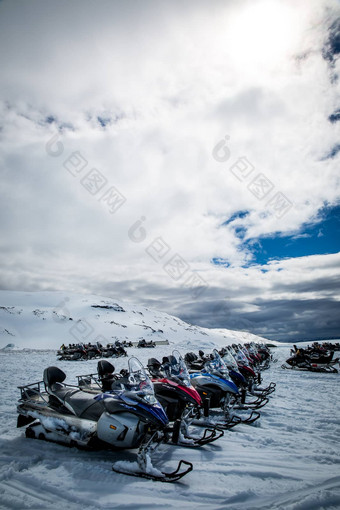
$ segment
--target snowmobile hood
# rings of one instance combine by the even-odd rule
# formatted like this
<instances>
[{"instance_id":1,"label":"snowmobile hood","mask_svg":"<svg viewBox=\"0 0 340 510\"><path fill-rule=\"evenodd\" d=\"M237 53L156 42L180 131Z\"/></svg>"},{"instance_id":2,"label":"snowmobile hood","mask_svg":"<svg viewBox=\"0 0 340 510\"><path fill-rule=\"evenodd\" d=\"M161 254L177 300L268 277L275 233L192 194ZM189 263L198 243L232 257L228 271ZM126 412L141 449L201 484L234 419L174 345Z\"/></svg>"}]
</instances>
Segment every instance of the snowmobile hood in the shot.
<instances>
[{"instance_id":1,"label":"snowmobile hood","mask_svg":"<svg viewBox=\"0 0 340 510\"><path fill-rule=\"evenodd\" d=\"M248 366L240 364L239 367L242 371L248 373L248 376L254 377L255 379L256 375L253 369Z\"/></svg>"},{"instance_id":2,"label":"snowmobile hood","mask_svg":"<svg viewBox=\"0 0 340 510\"><path fill-rule=\"evenodd\" d=\"M170 379L163 378L161 379L153 379L154 384L166 385L172 387L176 391L182 394L185 393L185 400L189 400L191 404L196 404L200 406L202 405L202 400L199 394L195 388L191 384L187 386L182 385Z\"/></svg>"},{"instance_id":3,"label":"snowmobile hood","mask_svg":"<svg viewBox=\"0 0 340 510\"><path fill-rule=\"evenodd\" d=\"M235 383L229 380L224 379L215 375L211 374L207 372L200 372L198 373L190 374L190 377L193 379L200 377L204 377L208 379L213 383L215 382L219 385L225 388L225 391L228 391L237 394L239 393L238 388Z\"/></svg>"},{"instance_id":4,"label":"snowmobile hood","mask_svg":"<svg viewBox=\"0 0 340 510\"><path fill-rule=\"evenodd\" d=\"M235 370L230 370L229 372L234 382L239 384L240 385L244 385L246 384L246 380L244 376L242 374Z\"/></svg>"},{"instance_id":5,"label":"snowmobile hood","mask_svg":"<svg viewBox=\"0 0 340 510\"><path fill-rule=\"evenodd\" d=\"M131 394L121 393L118 398L122 401L122 406L126 409L127 407L130 411L144 419L151 422L156 425L166 426L169 421L167 416L163 408L159 402L155 399L149 403L146 400L131 398Z\"/></svg>"}]
</instances>

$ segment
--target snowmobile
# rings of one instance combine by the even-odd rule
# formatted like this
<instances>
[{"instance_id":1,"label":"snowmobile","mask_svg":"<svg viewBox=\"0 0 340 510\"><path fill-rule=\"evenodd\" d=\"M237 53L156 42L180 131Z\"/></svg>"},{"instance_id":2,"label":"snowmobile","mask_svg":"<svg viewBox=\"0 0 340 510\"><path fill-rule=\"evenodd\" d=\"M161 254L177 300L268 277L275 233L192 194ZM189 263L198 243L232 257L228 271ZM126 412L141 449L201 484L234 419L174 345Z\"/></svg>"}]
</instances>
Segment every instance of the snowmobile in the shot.
<instances>
[{"instance_id":1,"label":"snowmobile","mask_svg":"<svg viewBox=\"0 0 340 510\"><path fill-rule=\"evenodd\" d=\"M127 347L132 347L133 345L134 344L130 341L122 340L124 341L120 342L121 344L124 348Z\"/></svg>"},{"instance_id":2,"label":"snowmobile","mask_svg":"<svg viewBox=\"0 0 340 510\"><path fill-rule=\"evenodd\" d=\"M116 394L86 392L75 386L65 384L66 374L56 366L49 367L44 370L43 381L19 387L21 394L18 406L18 427L26 426L26 437L42 439L67 445L94 449L101 448L113 450L138 448L136 462L116 461L111 468L116 472L166 482L177 481L193 469L192 463L182 460L180 461L175 471L168 473L159 471L152 465L151 454L164 440L164 430L168 424L168 419L162 407L155 398L152 384L140 362L135 358L131 358L128 364L129 370L126 376L126 382L122 384L122 391Z\"/></svg>"},{"instance_id":3,"label":"snowmobile","mask_svg":"<svg viewBox=\"0 0 340 510\"><path fill-rule=\"evenodd\" d=\"M194 419L199 419L202 414L208 415L209 409L203 406L203 402L200 395L192 385L187 367L182 357L176 349L171 356L163 357L161 364L156 358L149 358L147 367L152 378L156 397L162 405L170 421L178 431L176 435L177 443L186 446L201 446L216 440L223 435L223 431L218 430L214 427L207 428L201 437L195 437L190 433L189 428Z\"/></svg>"},{"instance_id":4,"label":"snowmobile","mask_svg":"<svg viewBox=\"0 0 340 510\"><path fill-rule=\"evenodd\" d=\"M229 429L240 423L252 424L261 416L258 412L253 410L251 414L245 419L232 413L232 408L236 406L241 410L249 409L243 405L239 405L240 394L237 386L230 378L227 367L215 348L206 362L202 371L190 374L190 381L204 400L208 400L209 414L208 420L200 420L205 424L215 424L218 428ZM223 418L215 420L212 410L217 409L223 412ZM200 421L195 420L194 423L199 425Z\"/></svg>"},{"instance_id":5,"label":"snowmobile","mask_svg":"<svg viewBox=\"0 0 340 510\"><path fill-rule=\"evenodd\" d=\"M306 352L302 349L296 349L296 352L289 358L286 361L281 367L285 369L290 369L304 371L319 372L334 373L338 373L338 370L333 366L339 362L339 358L333 359L334 350L329 356L320 355L318 356L306 354Z\"/></svg>"},{"instance_id":6,"label":"snowmobile","mask_svg":"<svg viewBox=\"0 0 340 510\"><path fill-rule=\"evenodd\" d=\"M258 399L246 402L247 391L251 392L253 389L253 378L250 383L249 380L240 373L238 365L235 360L234 356L230 352L229 348L223 348L219 353L223 359L227 367L229 377L238 388L240 393L235 397L234 402L238 408L243 410L248 409L258 409L264 406L269 400L263 395L257 395ZM185 357L190 372L195 374L198 370L203 371L206 363L209 363L210 357L205 355L203 351L199 351L199 358L195 353L191 352L186 354ZM249 371L252 375L254 373L250 368ZM248 373L247 369L243 370Z\"/></svg>"},{"instance_id":7,"label":"snowmobile","mask_svg":"<svg viewBox=\"0 0 340 510\"><path fill-rule=\"evenodd\" d=\"M92 359L96 358L101 357L101 346L100 346L97 344L94 345L94 344L89 343L84 345L87 356L88 359Z\"/></svg>"},{"instance_id":8,"label":"snowmobile","mask_svg":"<svg viewBox=\"0 0 340 510\"><path fill-rule=\"evenodd\" d=\"M242 397L242 403L245 403L245 400L248 387L248 383L246 379L239 371L237 363L235 359L227 348L223 348L218 352L226 365L228 369L229 375L234 383L235 383L241 392Z\"/></svg>"},{"instance_id":9,"label":"snowmobile","mask_svg":"<svg viewBox=\"0 0 340 510\"><path fill-rule=\"evenodd\" d=\"M261 359L260 368L261 371L265 370L269 368L270 362L276 363L278 359L274 359L273 356L270 351L269 347L263 343L264 344L257 344L256 345L257 352ZM255 344L249 344L251 345L255 345Z\"/></svg>"},{"instance_id":10,"label":"snowmobile","mask_svg":"<svg viewBox=\"0 0 340 510\"><path fill-rule=\"evenodd\" d=\"M252 395L260 397L265 398L269 395L275 391L276 384L272 382L265 388L262 388L258 386L262 381L262 379L260 371L254 371L255 367L251 365L250 361L246 354L246 350L240 345L233 344L233 345L228 347L231 353L234 357L237 363L239 371L246 379L248 384L249 391Z\"/></svg>"},{"instance_id":11,"label":"snowmobile","mask_svg":"<svg viewBox=\"0 0 340 510\"><path fill-rule=\"evenodd\" d=\"M82 344L76 345L72 344L74 345L69 345L69 347L66 347L57 351L58 360L61 361L61 360L66 361L76 361L85 360L88 358L87 353L83 345Z\"/></svg>"},{"instance_id":12,"label":"snowmobile","mask_svg":"<svg viewBox=\"0 0 340 510\"><path fill-rule=\"evenodd\" d=\"M199 350L198 355L192 352L189 352L185 354L184 359L187 366L191 372L198 371L202 370L204 368L204 364L208 361L208 357L206 356L202 350Z\"/></svg>"},{"instance_id":13,"label":"snowmobile","mask_svg":"<svg viewBox=\"0 0 340 510\"><path fill-rule=\"evenodd\" d=\"M152 348L156 346L156 344L155 342L151 340L148 342L144 339L140 339L137 345L138 348Z\"/></svg>"},{"instance_id":14,"label":"snowmobile","mask_svg":"<svg viewBox=\"0 0 340 510\"><path fill-rule=\"evenodd\" d=\"M151 376L156 398L160 403L165 411L168 418L171 423L164 428L165 440L168 444L173 444L190 447L198 447L214 441L223 435L223 431L217 431L213 429L207 429L201 437L191 436L188 429L192 418L199 414L202 404L201 397L191 385L185 364L178 352L179 358L183 363L176 378L173 374L176 365L167 359L166 368L155 358L150 359L147 367ZM99 360L97 367L97 374L89 374L77 377L79 386L86 391L97 392L120 392L124 388L127 372L124 368L117 375L113 365L106 360ZM175 350L172 361L177 362Z\"/></svg>"},{"instance_id":15,"label":"snowmobile","mask_svg":"<svg viewBox=\"0 0 340 510\"><path fill-rule=\"evenodd\" d=\"M340 351L340 346L339 342L333 343L327 342L323 342L322 345L326 350L331 351Z\"/></svg>"},{"instance_id":16,"label":"snowmobile","mask_svg":"<svg viewBox=\"0 0 340 510\"><path fill-rule=\"evenodd\" d=\"M106 347L101 349L101 357L106 357L104 358L113 357L122 357L122 356L126 357L127 353L121 342L117 341L116 340L115 344L109 343Z\"/></svg>"}]
</instances>

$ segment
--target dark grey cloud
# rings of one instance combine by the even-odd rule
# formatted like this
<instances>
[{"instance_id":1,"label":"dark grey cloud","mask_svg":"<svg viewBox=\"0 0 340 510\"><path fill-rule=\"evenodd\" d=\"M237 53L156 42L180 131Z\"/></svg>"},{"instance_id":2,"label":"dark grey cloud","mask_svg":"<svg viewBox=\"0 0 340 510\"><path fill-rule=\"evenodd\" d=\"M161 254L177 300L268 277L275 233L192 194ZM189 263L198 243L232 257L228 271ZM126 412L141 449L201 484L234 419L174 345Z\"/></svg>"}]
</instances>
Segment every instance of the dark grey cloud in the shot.
<instances>
[{"instance_id":1,"label":"dark grey cloud","mask_svg":"<svg viewBox=\"0 0 340 510\"><path fill-rule=\"evenodd\" d=\"M238 310L236 305L232 300L227 303L222 302L220 308L218 303L201 302L199 305L183 306L183 311L178 315L184 320L209 328L222 328L251 331L253 333L278 341L286 341L339 336L340 320L340 302L332 298L326 299L293 299L279 300L272 299L268 300L258 299L254 302L259 309L253 312L243 312Z\"/></svg>"},{"instance_id":2,"label":"dark grey cloud","mask_svg":"<svg viewBox=\"0 0 340 510\"><path fill-rule=\"evenodd\" d=\"M272 290L272 296L269 300L259 297L262 291L260 285L250 293L244 287L240 287L238 291L228 292L216 287L209 287L195 300L188 289L165 287L160 284L146 284L141 280L132 280L117 284L109 282L97 285L93 282L90 290L96 292L101 291L113 298L122 297L134 302L134 295L138 295L141 303L146 306L164 311L179 317L184 321L210 328L223 328L249 331L274 340L285 341L327 337L339 335L340 321L340 303L337 297L340 293L340 280L338 276L312 279L312 275L309 282L284 283L277 283ZM291 297L284 299L274 298L284 292L288 293ZM305 297L308 292L313 292L316 296L312 298ZM247 312L248 307L257 309Z\"/></svg>"}]
</instances>

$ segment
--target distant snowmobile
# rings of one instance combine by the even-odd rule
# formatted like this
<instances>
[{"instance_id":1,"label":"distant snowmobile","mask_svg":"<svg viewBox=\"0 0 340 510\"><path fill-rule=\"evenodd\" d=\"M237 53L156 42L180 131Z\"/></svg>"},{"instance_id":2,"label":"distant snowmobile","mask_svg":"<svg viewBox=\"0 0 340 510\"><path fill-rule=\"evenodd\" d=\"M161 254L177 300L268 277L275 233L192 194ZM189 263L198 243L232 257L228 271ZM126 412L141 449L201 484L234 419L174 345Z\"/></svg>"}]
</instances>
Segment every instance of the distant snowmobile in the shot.
<instances>
[{"instance_id":1,"label":"distant snowmobile","mask_svg":"<svg viewBox=\"0 0 340 510\"><path fill-rule=\"evenodd\" d=\"M339 363L339 358L333 359L334 351L330 352L329 354L326 352L316 352L311 349L307 350L301 348L299 349L294 345L294 351L292 351L292 356L286 360L285 364L282 365L282 368L286 369L290 369L304 371L319 372L334 373L338 373L338 370L333 366L337 363Z\"/></svg>"},{"instance_id":2,"label":"distant snowmobile","mask_svg":"<svg viewBox=\"0 0 340 510\"><path fill-rule=\"evenodd\" d=\"M137 345L138 348L152 348L156 346L156 344L155 342L151 340L148 342L144 339L140 339Z\"/></svg>"},{"instance_id":3,"label":"distant snowmobile","mask_svg":"<svg viewBox=\"0 0 340 510\"><path fill-rule=\"evenodd\" d=\"M117 394L99 393L90 394L74 386L64 384L66 374L57 367L49 367L44 370L43 381L20 387L21 395L17 409L19 413L17 427L27 426L26 436L70 445L90 448L125 449L138 448L137 463L117 462L113 465L113 470L120 473L166 482L177 481L194 468L191 463L181 459L176 470L169 473L159 471L153 467L150 455L164 440L164 430L168 423L168 419L162 407L155 398L151 381L137 358L131 358L128 363L129 369L124 383L120 383L123 390ZM186 468L181 470L183 464Z\"/></svg>"}]
</instances>

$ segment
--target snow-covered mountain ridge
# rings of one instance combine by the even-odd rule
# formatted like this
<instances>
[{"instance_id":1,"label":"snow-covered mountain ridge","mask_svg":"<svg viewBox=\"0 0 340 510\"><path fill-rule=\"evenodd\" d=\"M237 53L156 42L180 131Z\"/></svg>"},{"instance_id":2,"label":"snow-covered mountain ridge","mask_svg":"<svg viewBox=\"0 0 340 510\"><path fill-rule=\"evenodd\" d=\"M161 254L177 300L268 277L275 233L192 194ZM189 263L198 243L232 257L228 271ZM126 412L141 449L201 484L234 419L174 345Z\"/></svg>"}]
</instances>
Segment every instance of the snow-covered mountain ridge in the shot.
<instances>
[{"instance_id":1,"label":"snow-covered mountain ridge","mask_svg":"<svg viewBox=\"0 0 340 510\"><path fill-rule=\"evenodd\" d=\"M30 292L8 291L0 291L0 349L11 343L17 348L44 349L57 349L63 343L92 342L99 341L104 344L117 340L139 341L142 337L148 340L163 341L185 347L200 345L201 348L218 347L235 342L258 341L269 341L248 332L219 329L210 329L192 325L168 314L140 306L136 306L106 297L92 295L72 294L59 291Z\"/></svg>"}]
</instances>

